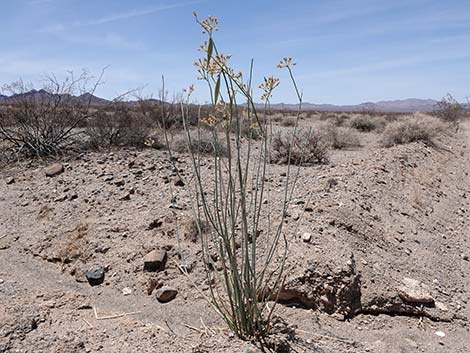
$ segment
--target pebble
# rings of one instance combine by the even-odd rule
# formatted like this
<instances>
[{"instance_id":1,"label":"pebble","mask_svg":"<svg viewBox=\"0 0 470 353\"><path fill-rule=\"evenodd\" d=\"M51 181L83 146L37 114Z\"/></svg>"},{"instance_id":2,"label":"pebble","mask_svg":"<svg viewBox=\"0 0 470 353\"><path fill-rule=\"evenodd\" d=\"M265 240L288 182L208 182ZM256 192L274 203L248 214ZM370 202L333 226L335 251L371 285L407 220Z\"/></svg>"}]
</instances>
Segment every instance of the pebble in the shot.
<instances>
[{"instance_id":1,"label":"pebble","mask_svg":"<svg viewBox=\"0 0 470 353\"><path fill-rule=\"evenodd\" d=\"M6 184L9 185L13 184L15 183L15 179L12 177L8 178L7 177Z\"/></svg>"},{"instance_id":2,"label":"pebble","mask_svg":"<svg viewBox=\"0 0 470 353\"><path fill-rule=\"evenodd\" d=\"M56 176L60 174L64 171L64 168L62 164L58 163L55 163L45 168L45 175L48 177L52 177Z\"/></svg>"},{"instance_id":3,"label":"pebble","mask_svg":"<svg viewBox=\"0 0 470 353\"><path fill-rule=\"evenodd\" d=\"M303 242L306 242L307 243L311 241L312 235L311 233L305 232L304 234L303 232L302 238Z\"/></svg>"},{"instance_id":4,"label":"pebble","mask_svg":"<svg viewBox=\"0 0 470 353\"><path fill-rule=\"evenodd\" d=\"M86 271L85 276L91 286L95 286L99 285L104 282L105 273L104 268L100 267L95 270L91 271Z\"/></svg>"},{"instance_id":5,"label":"pebble","mask_svg":"<svg viewBox=\"0 0 470 353\"><path fill-rule=\"evenodd\" d=\"M444 337L446 336L444 332L442 331L436 331L435 334L439 337Z\"/></svg>"},{"instance_id":6,"label":"pebble","mask_svg":"<svg viewBox=\"0 0 470 353\"><path fill-rule=\"evenodd\" d=\"M159 288L156 293L157 300L162 303L166 303L171 301L177 296L178 292L175 288L167 286L162 286L164 287Z\"/></svg>"},{"instance_id":7,"label":"pebble","mask_svg":"<svg viewBox=\"0 0 470 353\"><path fill-rule=\"evenodd\" d=\"M122 289L122 294L125 296L129 295L133 292L132 291L130 288L126 287Z\"/></svg>"}]
</instances>

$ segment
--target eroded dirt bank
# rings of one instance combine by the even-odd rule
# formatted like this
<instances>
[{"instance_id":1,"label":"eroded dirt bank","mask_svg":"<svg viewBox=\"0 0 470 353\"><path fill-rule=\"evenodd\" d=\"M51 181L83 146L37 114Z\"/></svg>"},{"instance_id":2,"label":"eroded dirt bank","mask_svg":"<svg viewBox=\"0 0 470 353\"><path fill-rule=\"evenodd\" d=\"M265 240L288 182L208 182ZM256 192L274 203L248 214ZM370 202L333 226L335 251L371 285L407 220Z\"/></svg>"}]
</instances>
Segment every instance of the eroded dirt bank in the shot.
<instances>
[{"instance_id":1,"label":"eroded dirt bank","mask_svg":"<svg viewBox=\"0 0 470 353\"><path fill-rule=\"evenodd\" d=\"M177 230L182 236L182 246L188 266L192 267L191 277L203 291L208 289L198 255L200 246L193 238L185 186L178 183L167 154L163 151L146 150L140 151L121 150L110 153L94 153L63 160L65 172L53 177L45 177L43 165L16 165L1 171L0 198L0 352L242 352L256 347L232 337L198 292L177 268ZM458 137L442 139L437 148L416 144L383 149L370 137L361 149L333 153L330 165L303 168L285 228L291 239L286 284L278 314L288 323L297 327L292 349L302 352L468 352L470 341L469 327L470 263L469 225L470 183L470 132L468 122ZM143 258L154 249L166 250L168 256L164 271L143 272ZM169 286L177 289L176 299L164 304L157 301L154 286ZM105 269L104 283L92 288L83 274L98 268ZM273 166L272 186L276 191L282 183L285 166ZM184 174L190 174L189 160L181 154L176 165Z\"/></svg>"}]
</instances>

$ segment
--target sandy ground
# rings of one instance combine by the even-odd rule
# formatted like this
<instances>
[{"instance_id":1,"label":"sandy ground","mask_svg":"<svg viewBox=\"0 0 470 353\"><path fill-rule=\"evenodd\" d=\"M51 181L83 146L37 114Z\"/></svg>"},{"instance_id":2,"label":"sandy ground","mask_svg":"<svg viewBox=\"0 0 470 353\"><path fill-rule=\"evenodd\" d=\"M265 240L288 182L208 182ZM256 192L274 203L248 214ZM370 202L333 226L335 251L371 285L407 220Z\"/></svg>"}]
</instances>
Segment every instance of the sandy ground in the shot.
<instances>
[{"instance_id":1,"label":"sandy ground","mask_svg":"<svg viewBox=\"0 0 470 353\"><path fill-rule=\"evenodd\" d=\"M193 264L191 279L203 293L208 289L199 256L200 244L192 241L186 225L190 219L186 186L178 186L167 152L154 150L117 150L109 153L91 153L64 158L65 172L52 178L44 176L44 164L27 162L1 169L0 192L0 352L258 352L257 346L234 338L190 281L178 269L177 231L183 238L181 245L187 261ZM469 315L470 276L469 209L470 197L470 122L456 136L443 138L435 149L418 143L386 149L380 147L375 134L361 134L364 146L353 150L332 152L330 165L302 168L285 227L291 239L285 292L289 295L276 312L296 332L290 343L293 352L470 352ZM409 303L399 293L405 277L418 281L434 303ZM143 257L153 249L167 249L168 259L165 270L157 273L143 272ZM176 299L164 304L148 293L150 285L157 282L177 288ZM104 283L92 288L82 274L102 266L106 272ZM272 166L272 190L281 190L286 166ZM179 154L177 164L183 175L191 174L188 157ZM172 195L181 209L170 209ZM309 243L302 239L303 233L310 233ZM149 227L157 219L159 226ZM281 198L274 193L273 202Z\"/></svg>"}]
</instances>

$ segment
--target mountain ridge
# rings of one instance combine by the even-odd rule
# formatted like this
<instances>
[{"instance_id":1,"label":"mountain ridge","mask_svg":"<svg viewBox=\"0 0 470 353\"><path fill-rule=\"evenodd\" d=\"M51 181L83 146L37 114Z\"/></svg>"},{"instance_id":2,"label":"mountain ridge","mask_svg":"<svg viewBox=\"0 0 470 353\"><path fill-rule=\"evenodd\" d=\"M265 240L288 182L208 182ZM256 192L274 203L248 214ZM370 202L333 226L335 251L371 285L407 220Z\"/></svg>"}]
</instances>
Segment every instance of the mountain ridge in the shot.
<instances>
[{"instance_id":1,"label":"mountain ridge","mask_svg":"<svg viewBox=\"0 0 470 353\"><path fill-rule=\"evenodd\" d=\"M302 110L308 111L353 112L371 111L396 113L417 112L429 112L435 109L437 101L432 99L427 99L407 98L409 99L383 100L376 102L366 102L358 104L343 105L308 103L303 103ZM37 100L42 100L50 98L55 95L44 90L32 90L27 92L10 96L0 95L0 104L12 104L19 99L26 97ZM90 101L92 106L101 106L110 104L112 101L93 95L86 93L79 96L63 95L65 97L81 103L86 104ZM298 110L298 104L281 103L271 104L271 109L278 110ZM155 99L144 100L149 104L158 104L162 102ZM135 106L137 101L124 101L130 106ZM257 107L263 107L265 104L258 103Z\"/></svg>"}]
</instances>

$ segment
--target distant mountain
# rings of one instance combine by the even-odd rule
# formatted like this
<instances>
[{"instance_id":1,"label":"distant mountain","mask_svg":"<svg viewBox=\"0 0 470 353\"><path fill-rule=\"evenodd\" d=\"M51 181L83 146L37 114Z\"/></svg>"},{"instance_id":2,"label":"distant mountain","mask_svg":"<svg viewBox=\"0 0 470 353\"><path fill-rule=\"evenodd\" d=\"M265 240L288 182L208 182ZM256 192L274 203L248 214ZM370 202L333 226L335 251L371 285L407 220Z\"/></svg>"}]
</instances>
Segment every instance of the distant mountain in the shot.
<instances>
[{"instance_id":1,"label":"distant mountain","mask_svg":"<svg viewBox=\"0 0 470 353\"><path fill-rule=\"evenodd\" d=\"M365 111L388 112L428 112L434 110L437 101L430 99L406 99L402 100L396 100L373 102L367 102L355 105L341 105L323 104L303 103L303 110L318 111L331 111L358 112ZM19 99L27 97L29 99L37 100L38 102L50 100L53 94L43 90L32 90L26 93L10 96L0 95L0 104L12 104ZM109 100L92 95L88 92L79 96L71 96L65 93L62 98L75 102L78 100L81 104L87 104L90 100L91 106L103 106L112 103ZM271 108L275 110L297 110L297 104L278 103L280 104L272 104ZM163 103L159 100L151 98L144 101L147 105L155 105ZM138 105L138 101L127 101L126 104L133 108ZM263 107L263 104L259 104L259 107Z\"/></svg>"},{"instance_id":2,"label":"distant mountain","mask_svg":"<svg viewBox=\"0 0 470 353\"><path fill-rule=\"evenodd\" d=\"M91 105L96 106L105 105L110 103L108 100L97 97L88 93L79 96L75 96L67 94L58 95L49 92L45 90L41 89L42 90L32 90L24 93L16 94L10 96L0 95L0 104L14 104L21 100L26 99L31 101L42 102L46 102L56 98L60 96L63 101L68 101L72 103L77 103L88 104L89 101Z\"/></svg>"},{"instance_id":3,"label":"distant mountain","mask_svg":"<svg viewBox=\"0 0 470 353\"><path fill-rule=\"evenodd\" d=\"M403 100L380 101L375 103L371 102L362 103L357 105L341 105L321 104L303 103L303 110L326 111L333 111L356 112L366 111L389 112L418 112L416 111L427 112L432 111L435 107L437 101L429 99L407 99ZM297 105L280 103L281 104L272 104L271 109L288 110L293 110L297 109Z\"/></svg>"}]
</instances>

